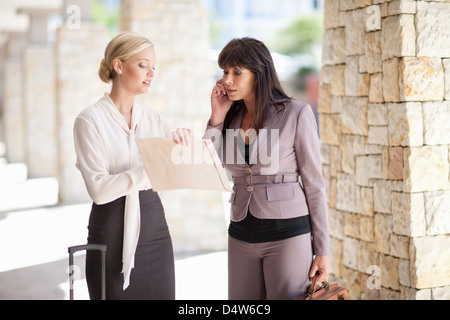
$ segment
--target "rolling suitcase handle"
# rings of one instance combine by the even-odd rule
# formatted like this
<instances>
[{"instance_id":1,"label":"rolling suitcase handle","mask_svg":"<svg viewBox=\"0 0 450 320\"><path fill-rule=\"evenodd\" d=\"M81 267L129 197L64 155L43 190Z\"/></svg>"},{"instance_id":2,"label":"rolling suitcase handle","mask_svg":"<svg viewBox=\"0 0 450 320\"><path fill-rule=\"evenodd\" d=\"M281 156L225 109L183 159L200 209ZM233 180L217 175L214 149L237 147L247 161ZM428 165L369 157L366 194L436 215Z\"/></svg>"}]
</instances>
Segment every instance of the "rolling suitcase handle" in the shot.
<instances>
[{"instance_id":1,"label":"rolling suitcase handle","mask_svg":"<svg viewBox=\"0 0 450 320\"><path fill-rule=\"evenodd\" d=\"M68 248L69 256L69 269L70 275L69 273L70 291L70 300L73 300L74 297L73 292L73 281L74 283L73 275L74 271L73 270L73 256L75 252L83 250L97 250L101 251L102 269L101 273L102 275L101 283L102 287L101 295L101 299L105 301L106 295L106 284L105 286L106 278L106 262L105 264L106 256L106 245L96 244L87 244L85 245L73 246Z\"/></svg>"}]
</instances>

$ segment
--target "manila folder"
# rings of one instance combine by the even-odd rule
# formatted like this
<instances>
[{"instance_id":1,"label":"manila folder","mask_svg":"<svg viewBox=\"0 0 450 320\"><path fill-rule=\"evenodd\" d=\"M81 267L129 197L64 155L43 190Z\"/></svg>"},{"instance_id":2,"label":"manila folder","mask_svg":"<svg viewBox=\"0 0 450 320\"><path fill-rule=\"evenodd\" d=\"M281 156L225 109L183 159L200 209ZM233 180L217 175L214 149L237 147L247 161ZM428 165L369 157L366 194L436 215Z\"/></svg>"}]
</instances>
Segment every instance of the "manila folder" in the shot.
<instances>
[{"instance_id":1,"label":"manila folder","mask_svg":"<svg viewBox=\"0 0 450 320\"><path fill-rule=\"evenodd\" d=\"M211 140L197 139L193 139L188 147L176 143L172 140L167 138L146 138L136 140L143 163L151 184L154 191L161 191L179 189L197 189L232 192L231 186L222 164L212 143Z\"/></svg>"}]
</instances>

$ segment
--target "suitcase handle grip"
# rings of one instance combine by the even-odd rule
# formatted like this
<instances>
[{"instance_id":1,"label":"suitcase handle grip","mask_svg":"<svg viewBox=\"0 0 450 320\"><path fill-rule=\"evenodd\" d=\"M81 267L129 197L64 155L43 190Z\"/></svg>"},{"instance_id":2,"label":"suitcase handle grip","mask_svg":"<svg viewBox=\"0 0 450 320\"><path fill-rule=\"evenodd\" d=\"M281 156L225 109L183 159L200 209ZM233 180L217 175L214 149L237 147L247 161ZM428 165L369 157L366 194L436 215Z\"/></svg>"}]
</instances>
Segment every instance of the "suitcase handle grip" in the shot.
<instances>
[{"instance_id":1,"label":"suitcase handle grip","mask_svg":"<svg viewBox=\"0 0 450 320\"><path fill-rule=\"evenodd\" d=\"M97 250L101 251L102 269L102 273L101 271L102 276L101 283L102 287L101 292L101 299L105 301L106 295L106 291L105 287L106 281L106 262L105 264L106 256L106 245L98 244L88 244L84 245L73 246L68 248L69 256L69 268L70 272L69 276L70 288L70 300L74 300L74 293L73 284L74 280L72 276L73 274L73 270L72 266L74 265L73 260L73 256L75 252L83 250Z\"/></svg>"}]
</instances>

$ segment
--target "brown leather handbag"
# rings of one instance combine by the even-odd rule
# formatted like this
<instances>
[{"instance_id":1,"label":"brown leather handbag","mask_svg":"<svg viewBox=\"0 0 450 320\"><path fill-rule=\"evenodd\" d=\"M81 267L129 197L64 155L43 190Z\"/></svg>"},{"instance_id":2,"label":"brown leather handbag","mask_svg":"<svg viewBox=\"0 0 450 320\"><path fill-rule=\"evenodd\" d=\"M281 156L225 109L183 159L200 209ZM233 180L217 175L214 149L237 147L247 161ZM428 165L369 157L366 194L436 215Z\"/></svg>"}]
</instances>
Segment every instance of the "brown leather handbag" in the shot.
<instances>
[{"instance_id":1,"label":"brown leather handbag","mask_svg":"<svg viewBox=\"0 0 450 320\"><path fill-rule=\"evenodd\" d=\"M331 284L327 282L322 282L321 285L317 285L318 274L317 274L312 278L312 283L306 293L296 298L295 300L347 300L349 289L339 286L337 283Z\"/></svg>"}]
</instances>

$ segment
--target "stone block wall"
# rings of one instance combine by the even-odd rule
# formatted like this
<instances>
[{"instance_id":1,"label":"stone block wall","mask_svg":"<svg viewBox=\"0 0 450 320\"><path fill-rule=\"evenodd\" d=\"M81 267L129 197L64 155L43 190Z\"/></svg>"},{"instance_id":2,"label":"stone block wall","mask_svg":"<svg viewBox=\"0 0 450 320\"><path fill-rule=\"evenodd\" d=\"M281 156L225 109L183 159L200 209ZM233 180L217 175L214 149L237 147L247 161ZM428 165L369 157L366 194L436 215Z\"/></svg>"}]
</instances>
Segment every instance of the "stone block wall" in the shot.
<instances>
[{"instance_id":1,"label":"stone block wall","mask_svg":"<svg viewBox=\"0 0 450 320\"><path fill-rule=\"evenodd\" d=\"M330 234L332 249L333 276L349 288L352 299L450 299L450 293L450 224L450 185L449 181L450 137L450 1L394 0L325 0L325 7L323 49L319 103L319 120L323 169L328 191Z\"/></svg>"},{"instance_id":2,"label":"stone block wall","mask_svg":"<svg viewBox=\"0 0 450 320\"><path fill-rule=\"evenodd\" d=\"M122 31L136 31L149 38L155 45L157 60L157 66L156 75L149 94L137 97L137 101L163 113L172 126L184 125L192 127L192 120L206 121L210 114L210 93L215 82L212 76L211 62L209 60L209 51L210 47L207 15L201 0L153 0L149 1L129 0L121 0L120 27Z\"/></svg>"}]
</instances>

